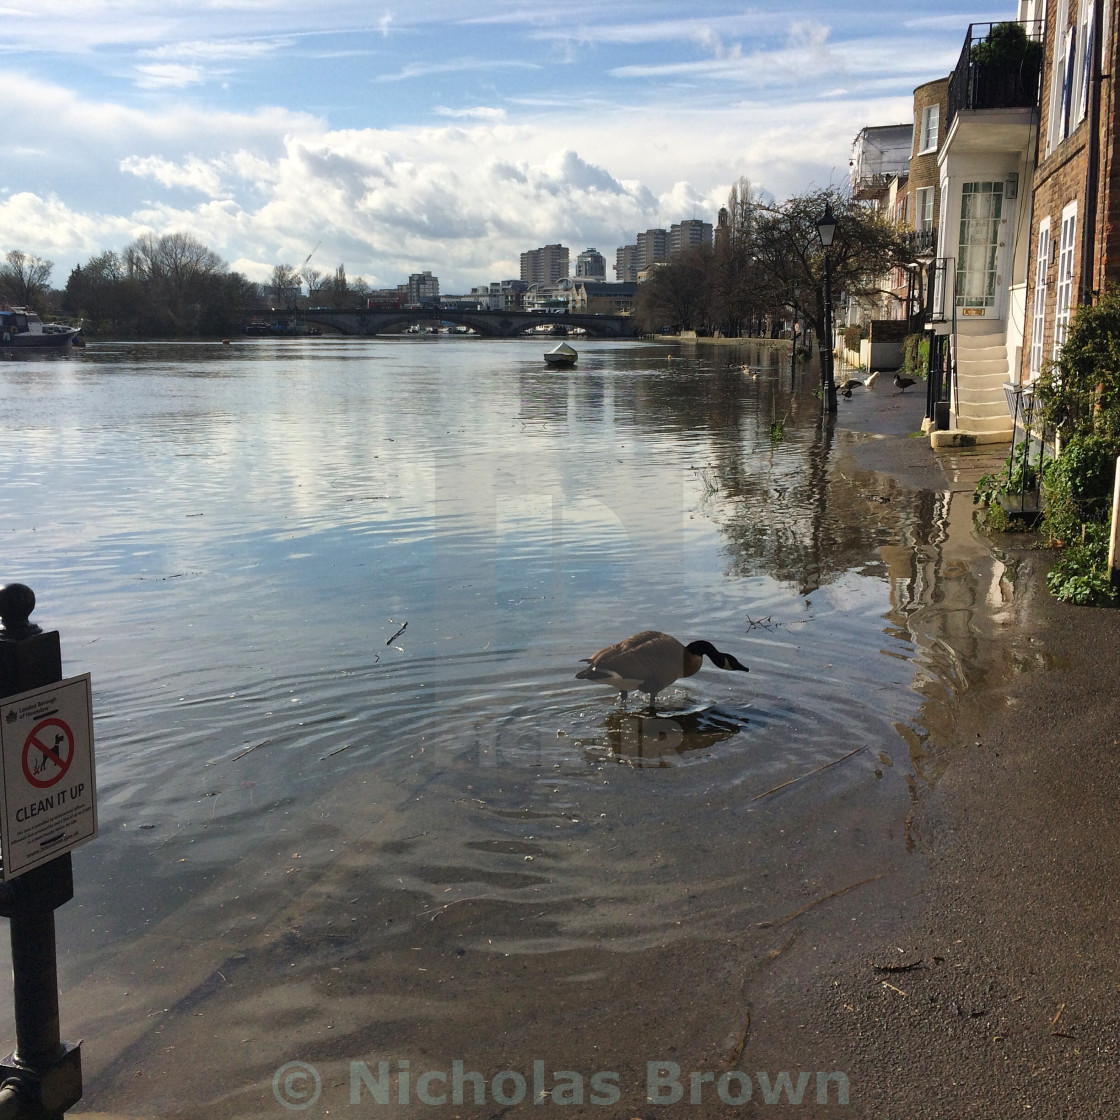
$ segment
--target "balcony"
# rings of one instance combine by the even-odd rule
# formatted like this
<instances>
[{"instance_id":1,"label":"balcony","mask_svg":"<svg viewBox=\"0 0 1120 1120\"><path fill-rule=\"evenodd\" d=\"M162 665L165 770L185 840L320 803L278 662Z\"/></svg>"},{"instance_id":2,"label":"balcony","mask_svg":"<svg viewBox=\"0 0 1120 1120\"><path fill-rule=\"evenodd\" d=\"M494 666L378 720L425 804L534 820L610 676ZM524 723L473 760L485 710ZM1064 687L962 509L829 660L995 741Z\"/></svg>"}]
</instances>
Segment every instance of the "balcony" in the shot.
<instances>
[{"instance_id":1,"label":"balcony","mask_svg":"<svg viewBox=\"0 0 1120 1120\"><path fill-rule=\"evenodd\" d=\"M973 24L969 26L959 60L950 81L948 95L947 128L960 111L1021 108L1038 109L1042 53L1043 21L1008 22Z\"/></svg>"},{"instance_id":2,"label":"balcony","mask_svg":"<svg viewBox=\"0 0 1120 1120\"><path fill-rule=\"evenodd\" d=\"M905 243L911 255L916 259L933 258L937 245L937 229L931 226L917 231L908 231L905 235Z\"/></svg>"},{"instance_id":3,"label":"balcony","mask_svg":"<svg viewBox=\"0 0 1120 1120\"><path fill-rule=\"evenodd\" d=\"M896 177L896 173L875 172L862 175L853 183L853 195L855 199L866 201L881 198L889 188L891 181Z\"/></svg>"}]
</instances>

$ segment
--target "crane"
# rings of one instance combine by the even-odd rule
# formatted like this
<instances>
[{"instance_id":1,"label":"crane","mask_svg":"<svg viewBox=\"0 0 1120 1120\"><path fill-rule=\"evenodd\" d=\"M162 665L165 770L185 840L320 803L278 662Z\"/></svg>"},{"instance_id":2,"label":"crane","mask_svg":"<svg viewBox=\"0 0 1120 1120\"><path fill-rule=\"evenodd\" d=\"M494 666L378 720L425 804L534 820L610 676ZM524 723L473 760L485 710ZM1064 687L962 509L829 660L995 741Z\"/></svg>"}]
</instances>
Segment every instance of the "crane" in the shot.
<instances>
[{"instance_id":1,"label":"crane","mask_svg":"<svg viewBox=\"0 0 1120 1120\"><path fill-rule=\"evenodd\" d=\"M301 275L306 267L311 258L321 245L321 238L309 253L299 268L295 271L297 275Z\"/></svg>"}]
</instances>

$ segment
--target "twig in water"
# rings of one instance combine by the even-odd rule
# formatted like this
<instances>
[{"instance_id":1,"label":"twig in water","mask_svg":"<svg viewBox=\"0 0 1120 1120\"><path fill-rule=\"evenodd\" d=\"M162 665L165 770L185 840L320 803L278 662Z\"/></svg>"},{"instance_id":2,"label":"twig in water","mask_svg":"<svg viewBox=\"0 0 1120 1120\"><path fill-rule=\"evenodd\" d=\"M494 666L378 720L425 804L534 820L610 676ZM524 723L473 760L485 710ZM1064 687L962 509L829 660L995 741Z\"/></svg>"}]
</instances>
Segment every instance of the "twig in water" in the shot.
<instances>
[{"instance_id":1,"label":"twig in water","mask_svg":"<svg viewBox=\"0 0 1120 1120\"><path fill-rule=\"evenodd\" d=\"M407 620L393 636L385 642L386 646L389 646L398 636L404 632L408 625Z\"/></svg>"},{"instance_id":2,"label":"twig in water","mask_svg":"<svg viewBox=\"0 0 1120 1120\"><path fill-rule=\"evenodd\" d=\"M769 631L783 624L779 622L774 622L771 615L754 621L748 614L746 617L748 624L748 633L756 627L764 629Z\"/></svg>"},{"instance_id":3,"label":"twig in water","mask_svg":"<svg viewBox=\"0 0 1120 1120\"><path fill-rule=\"evenodd\" d=\"M862 746L856 748L839 758L824 764L807 773L784 782L754 797L751 801L757 801L796 783L842 762L863 750Z\"/></svg>"},{"instance_id":4,"label":"twig in water","mask_svg":"<svg viewBox=\"0 0 1120 1120\"><path fill-rule=\"evenodd\" d=\"M272 742L272 738L265 738L252 744L230 759L229 761L236 761L261 746L266 745Z\"/></svg>"},{"instance_id":5,"label":"twig in water","mask_svg":"<svg viewBox=\"0 0 1120 1120\"><path fill-rule=\"evenodd\" d=\"M804 914L816 906L835 898L859 887L875 881L882 877L881 873L848 885L809 903L797 910L781 918L771 921L756 923L756 928L763 929L783 925Z\"/></svg>"}]
</instances>

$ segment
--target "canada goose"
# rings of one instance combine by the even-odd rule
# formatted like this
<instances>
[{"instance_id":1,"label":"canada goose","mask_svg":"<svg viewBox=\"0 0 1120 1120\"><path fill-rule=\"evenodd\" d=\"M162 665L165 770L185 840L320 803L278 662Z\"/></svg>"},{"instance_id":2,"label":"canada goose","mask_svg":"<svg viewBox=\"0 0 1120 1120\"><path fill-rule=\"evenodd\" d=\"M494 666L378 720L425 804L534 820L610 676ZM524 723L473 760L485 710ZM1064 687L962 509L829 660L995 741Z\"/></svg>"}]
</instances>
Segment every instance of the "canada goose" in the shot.
<instances>
[{"instance_id":1,"label":"canada goose","mask_svg":"<svg viewBox=\"0 0 1120 1120\"><path fill-rule=\"evenodd\" d=\"M915 379L907 377L903 377L896 373L893 380L896 387L901 391L902 391L915 384Z\"/></svg>"},{"instance_id":2,"label":"canada goose","mask_svg":"<svg viewBox=\"0 0 1120 1120\"><path fill-rule=\"evenodd\" d=\"M840 392L847 399L851 399L852 390L857 387L861 387L863 383L857 379L850 379L838 388Z\"/></svg>"},{"instance_id":3,"label":"canada goose","mask_svg":"<svg viewBox=\"0 0 1120 1120\"><path fill-rule=\"evenodd\" d=\"M593 681L619 690L624 705L630 690L646 692L650 698L649 712L654 715L656 694L680 678L693 675L701 668L704 654L720 669L748 672L748 668L731 655L722 653L707 641L694 641L686 646L668 634L656 631L643 631L597 652L587 659L588 667L576 674L576 678Z\"/></svg>"}]
</instances>

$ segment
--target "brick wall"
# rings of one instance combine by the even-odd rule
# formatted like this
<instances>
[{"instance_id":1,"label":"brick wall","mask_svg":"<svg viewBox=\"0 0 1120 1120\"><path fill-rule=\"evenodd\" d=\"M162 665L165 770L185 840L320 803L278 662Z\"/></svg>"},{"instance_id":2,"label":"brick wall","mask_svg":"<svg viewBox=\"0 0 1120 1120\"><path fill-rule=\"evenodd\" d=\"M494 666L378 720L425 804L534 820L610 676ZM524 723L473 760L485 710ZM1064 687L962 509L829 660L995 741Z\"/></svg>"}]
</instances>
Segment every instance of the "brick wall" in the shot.
<instances>
[{"instance_id":1,"label":"brick wall","mask_svg":"<svg viewBox=\"0 0 1120 1120\"><path fill-rule=\"evenodd\" d=\"M1039 157L1032 184L1033 204L1030 259L1028 269L1024 348L1020 375L1025 382L1030 374L1030 344L1033 327L1039 226L1048 216L1050 220L1051 251L1048 263L1043 358L1044 366L1052 356L1057 307L1058 253L1063 211L1070 202L1077 202L1076 246L1073 263L1073 304L1092 301L1106 283L1120 282L1120 164L1117 132L1120 84L1106 77L1101 86L1101 102L1096 145L1090 145L1091 111L1070 129L1070 133L1047 154L1046 149L1051 122L1055 45L1061 43L1078 17L1079 0L1070 0L1067 25L1056 27L1058 4L1048 5L1040 102ZM1104 0L1108 38L1103 44L1101 71L1106 75L1120 73L1117 47L1120 0ZM1094 146L1099 156L1094 175L1098 192L1093 215L1089 211L1091 191L1088 179ZM1095 222L1090 268L1085 269L1083 249L1089 218Z\"/></svg>"},{"instance_id":2,"label":"brick wall","mask_svg":"<svg viewBox=\"0 0 1120 1120\"><path fill-rule=\"evenodd\" d=\"M947 100L949 80L949 76L918 86L914 92L914 136L908 184L910 222L915 228L919 216L916 206L916 192L921 188L934 187L933 221L935 226L939 223L940 207L940 186L937 153L944 144L948 104ZM921 127L924 108L934 104L940 105L937 150L918 156L921 139Z\"/></svg>"}]
</instances>

